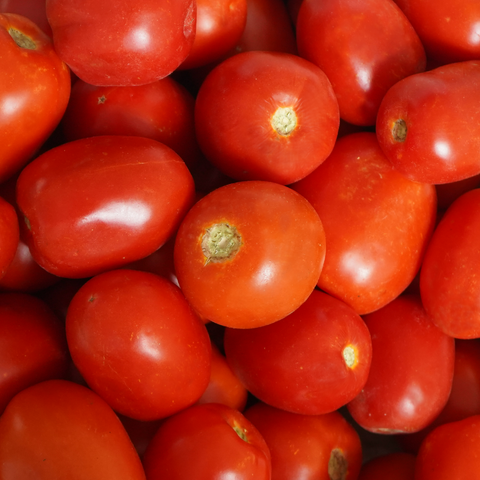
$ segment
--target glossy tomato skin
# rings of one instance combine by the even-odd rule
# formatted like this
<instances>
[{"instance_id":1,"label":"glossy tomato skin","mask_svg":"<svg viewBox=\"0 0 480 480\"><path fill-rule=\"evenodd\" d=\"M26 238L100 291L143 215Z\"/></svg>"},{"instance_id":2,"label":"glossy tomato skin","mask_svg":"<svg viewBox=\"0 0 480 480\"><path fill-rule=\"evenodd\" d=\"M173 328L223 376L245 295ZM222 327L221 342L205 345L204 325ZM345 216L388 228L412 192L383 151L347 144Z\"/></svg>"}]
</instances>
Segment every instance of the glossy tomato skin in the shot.
<instances>
[{"instance_id":1,"label":"glossy tomato skin","mask_svg":"<svg viewBox=\"0 0 480 480\"><path fill-rule=\"evenodd\" d=\"M475 415L457 422L452 422L438 427L427 436L423 443L417 456L415 468L415 480L447 480L455 478L475 478L480 470L480 458L477 453L480 446L480 415ZM464 459L467 461L458 461Z\"/></svg>"},{"instance_id":2,"label":"glossy tomato skin","mask_svg":"<svg viewBox=\"0 0 480 480\"><path fill-rule=\"evenodd\" d=\"M388 89L402 78L425 70L426 62L425 51L414 29L403 13L392 0L371 0L359 2L355 0L304 0L299 11L296 25L297 29L297 44L300 55L316 64L326 73L332 84L339 103L341 118L350 123L360 125L374 125L377 112L381 101Z\"/></svg>"},{"instance_id":3,"label":"glossy tomato skin","mask_svg":"<svg viewBox=\"0 0 480 480\"><path fill-rule=\"evenodd\" d=\"M24 478L32 478L43 480L57 478L85 480L112 478L120 480L144 480L145 476L140 460L122 424L111 408L96 394L87 388L64 380L49 380L27 388L14 397L0 419L0 470L2 479L9 480Z\"/></svg>"},{"instance_id":4,"label":"glossy tomato skin","mask_svg":"<svg viewBox=\"0 0 480 480\"><path fill-rule=\"evenodd\" d=\"M92 136L105 135L132 135L151 138L165 144L176 152L190 168L196 164L201 153L195 137L194 120L194 99L186 89L169 76L160 80L141 86L111 87L103 87L91 85L79 80L73 85L69 103L62 121L62 131L67 141L71 141Z\"/></svg>"},{"instance_id":5,"label":"glossy tomato skin","mask_svg":"<svg viewBox=\"0 0 480 480\"><path fill-rule=\"evenodd\" d=\"M260 432L269 447L272 464L272 480L289 480L301 478L303 480L329 480L338 478L344 480L356 479L362 463L362 446L358 434L339 412L333 412L323 415L300 415L275 408L260 402L255 404L246 410L244 414Z\"/></svg>"},{"instance_id":6,"label":"glossy tomato skin","mask_svg":"<svg viewBox=\"0 0 480 480\"><path fill-rule=\"evenodd\" d=\"M190 304L202 317L225 326L237 328L250 328L268 324L283 318L301 305L314 289L322 268L325 255L325 243L322 223L312 206L301 196L287 187L270 182L251 181L233 183L215 190L196 203L184 218L177 233L174 254L175 269L180 286ZM233 248L222 257L215 254L215 236L218 235L218 248L232 241Z\"/></svg>"},{"instance_id":7,"label":"glossy tomato skin","mask_svg":"<svg viewBox=\"0 0 480 480\"><path fill-rule=\"evenodd\" d=\"M178 287L165 279L153 274L131 270L113 270L92 278L75 294L68 308L66 323L67 339L72 358L79 371L90 387L100 395L115 411L139 420L154 420L166 417L183 409L196 402L207 387L210 375L211 347L206 328L198 317L191 309Z\"/></svg>"},{"instance_id":8,"label":"glossy tomato skin","mask_svg":"<svg viewBox=\"0 0 480 480\"><path fill-rule=\"evenodd\" d=\"M420 288L422 301L433 322L445 333L456 338L476 338L480 336L480 305L479 301L480 283L477 276L479 257L477 238L480 233L480 213L478 207L478 203L480 199L480 189L474 189L464 194L455 201L446 212L436 229L427 250L420 274Z\"/></svg>"},{"instance_id":9,"label":"glossy tomato skin","mask_svg":"<svg viewBox=\"0 0 480 480\"><path fill-rule=\"evenodd\" d=\"M382 152L373 133L365 132L345 136L338 140L330 157L310 175L293 185L293 189L307 198L317 211L324 224L327 244L325 263L318 284L319 288L344 301L351 306L361 315L377 310L398 296L413 280L419 269L435 224L436 214L436 192L432 185L422 184L407 180L392 167Z\"/></svg>"},{"instance_id":10,"label":"glossy tomato skin","mask_svg":"<svg viewBox=\"0 0 480 480\"><path fill-rule=\"evenodd\" d=\"M154 480L162 478L173 480L182 480L188 478L199 480L228 480L232 478L236 480L271 480L271 464L270 453L264 439L255 427L239 411L220 404L205 404L189 408L167 419L161 426L147 448L143 460L147 480Z\"/></svg>"},{"instance_id":11,"label":"glossy tomato skin","mask_svg":"<svg viewBox=\"0 0 480 480\"><path fill-rule=\"evenodd\" d=\"M60 121L68 103L71 83L69 69L61 60L55 51L51 39L29 19L15 14L0 14L0 63L5 66L0 70L0 182L4 181L20 170L31 158L48 138Z\"/></svg>"},{"instance_id":12,"label":"glossy tomato skin","mask_svg":"<svg viewBox=\"0 0 480 480\"><path fill-rule=\"evenodd\" d=\"M196 15L196 3L192 0L177 0L173 2L162 0L143 0L139 2L111 0L99 2L95 0L48 0L46 4L47 17L52 29L55 48L59 55L79 78L93 85L113 86L143 85L164 78L175 70L187 56L191 49L195 35Z\"/></svg>"},{"instance_id":13,"label":"glossy tomato skin","mask_svg":"<svg viewBox=\"0 0 480 480\"><path fill-rule=\"evenodd\" d=\"M336 410L350 401L361 391L367 380L371 362L372 344L369 332L360 316L345 303L315 289L308 299L290 315L270 325L252 329L239 329L227 328L225 334L225 352L227 360L234 373L254 396L271 406L295 413L307 415L320 415Z\"/></svg>"},{"instance_id":14,"label":"glossy tomato skin","mask_svg":"<svg viewBox=\"0 0 480 480\"><path fill-rule=\"evenodd\" d=\"M303 178L321 164L330 153L334 145L339 125L338 104L328 78L318 67L305 60L293 55L280 52L251 51L234 55L217 66L204 81L197 96L195 111L195 122L198 141L207 158L223 172L236 180L262 180L276 182L286 185Z\"/></svg>"},{"instance_id":15,"label":"glossy tomato skin","mask_svg":"<svg viewBox=\"0 0 480 480\"><path fill-rule=\"evenodd\" d=\"M372 340L372 363L367 382L359 395L346 406L357 423L368 431L385 434L416 432L427 426L441 412L447 401L451 390L454 370L455 345L453 339L442 332L435 326L423 308L419 296L413 295L402 295L379 310L363 317L370 332Z\"/></svg>"},{"instance_id":16,"label":"glossy tomato skin","mask_svg":"<svg viewBox=\"0 0 480 480\"><path fill-rule=\"evenodd\" d=\"M65 335L64 325L55 315L45 302L31 295L20 293L1 293L0 298L0 329L2 333L0 340L0 415L14 395L29 386L45 380L65 377L70 360Z\"/></svg>"},{"instance_id":17,"label":"glossy tomato skin","mask_svg":"<svg viewBox=\"0 0 480 480\"><path fill-rule=\"evenodd\" d=\"M480 143L478 131L480 119L479 114L474 105L479 100L480 76L480 65L476 60L446 65L429 71L413 75L400 81L389 90L383 99L377 116L376 131L379 144L392 165L407 178L415 181L436 184L455 182L476 175L480 173L480 162L477 154Z\"/></svg>"},{"instance_id":18,"label":"glossy tomato skin","mask_svg":"<svg viewBox=\"0 0 480 480\"><path fill-rule=\"evenodd\" d=\"M193 202L194 194L193 180L185 164L175 152L161 143L147 138L130 136L100 136L74 141L48 151L36 159L23 170L17 183L17 203L25 218L29 246L34 259L49 272L61 277L72 278L88 277L144 257L152 253L168 240Z\"/></svg>"}]
</instances>

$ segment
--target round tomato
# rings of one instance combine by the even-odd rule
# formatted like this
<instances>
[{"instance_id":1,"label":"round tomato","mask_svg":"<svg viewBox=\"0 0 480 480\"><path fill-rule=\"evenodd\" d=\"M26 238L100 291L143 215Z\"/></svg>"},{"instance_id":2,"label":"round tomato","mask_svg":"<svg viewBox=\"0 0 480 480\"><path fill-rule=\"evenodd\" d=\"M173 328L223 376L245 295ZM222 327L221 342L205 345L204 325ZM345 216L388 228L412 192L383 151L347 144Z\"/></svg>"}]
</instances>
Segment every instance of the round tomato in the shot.
<instances>
[{"instance_id":1,"label":"round tomato","mask_svg":"<svg viewBox=\"0 0 480 480\"><path fill-rule=\"evenodd\" d=\"M225 326L248 328L269 324L283 318L301 305L314 289L322 268L325 255L325 241L322 223L314 209L305 198L287 187L269 182L250 181L229 184L212 192L198 201L185 217L177 233L174 254L175 268L179 284L189 302L202 317Z\"/></svg>"}]
</instances>

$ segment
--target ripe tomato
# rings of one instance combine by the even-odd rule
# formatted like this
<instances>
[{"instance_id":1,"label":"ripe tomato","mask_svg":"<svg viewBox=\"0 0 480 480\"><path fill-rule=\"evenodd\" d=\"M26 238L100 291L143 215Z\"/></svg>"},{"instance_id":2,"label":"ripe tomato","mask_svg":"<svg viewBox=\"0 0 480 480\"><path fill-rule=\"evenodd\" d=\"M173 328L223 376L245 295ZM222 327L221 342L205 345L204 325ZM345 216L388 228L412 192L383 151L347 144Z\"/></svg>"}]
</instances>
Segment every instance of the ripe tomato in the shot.
<instances>
[{"instance_id":1,"label":"ripe tomato","mask_svg":"<svg viewBox=\"0 0 480 480\"><path fill-rule=\"evenodd\" d=\"M367 382L358 396L351 401L347 407L354 420L365 429L372 432L386 434L415 432L421 430L434 420L446 404L451 390L454 370L455 341L436 328L425 311L418 296L414 295L405 295L397 298L381 309L363 317L370 332L372 340L372 363Z\"/></svg>"},{"instance_id":2,"label":"ripe tomato","mask_svg":"<svg viewBox=\"0 0 480 480\"><path fill-rule=\"evenodd\" d=\"M19 245L19 226L17 214L13 206L1 197L0 198L0 281L4 277L15 257L17 249Z\"/></svg>"},{"instance_id":3,"label":"ripe tomato","mask_svg":"<svg viewBox=\"0 0 480 480\"><path fill-rule=\"evenodd\" d=\"M167 76L177 68L190 52L195 35L196 15L196 4L194 0L143 0L139 1L123 0L48 0L46 6L47 17L52 29L55 48L59 55L71 68L78 77L90 84L107 86L115 85L122 86L146 84Z\"/></svg>"},{"instance_id":4,"label":"ripe tomato","mask_svg":"<svg viewBox=\"0 0 480 480\"><path fill-rule=\"evenodd\" d=\"M74 141L48 151L37 158L22 171L17 184L17 203L25 218L28 244L35 260L49 272L61 277L74 278L87 277L123 265L151 254L172 236L179 223L192 203L194 196L193 180L185 164L175 152L161 143L147 138L130 136L99 136Z\"/></svg>"},{"instance_id":5,"label":"ripe tomato","mask_svg":"<svg viewBox=\"0 0 480 480\"><path fill-rule=\"evenodd\" d=\"M48 138L60 121L68 103L71 83L69 70L56 53L50 38L29 19L15 14L0 14L0 86L0 182L4 181L21 169L31 158Z\"/></svg>"},{"instance_id":6,"label":"ripe tomato","mask_svg":"<svg viewBox=\"0 0 480 480\"><path fill-rule=\"evenodd\" d=\"M292 412L308 415L318 415L334 411L349 402L361 391L367 380L370 367L372 343L369 332L360 316L345 303L315 289L309 298L292 314L270 325L251 329L241 329L227 328L225 334L225 354L230 367L247 389L260 400L272 406Z\"/></svg>"},{"instance_id":7,"label":"ripe tomato","mask_svg":"<svg viewBox=\"0 0 480 480\"><path fill-rule=\"evenodd\" d=\"M236 180L263 180L277 182L285 185L301 179L321 164L330 153L335 143L339 125L338 104L329 81L323 72L313 64L294 55L278 52L265 52L253 51L234 55L217 66L204 81L197 96L195 111L195 122L198 141L207 158L223 172Z\"/></svg>"},{"instance_id":8,"label":"ripe tomato","mask_svg":"<svg viewBox=\"0 0 480 480\"><path fill-rule=\"evenodd\" d=\"M334 479L353 480L357 478L362 461L362 446L358 435L352 426L337 411L322 415L301 415L288 412L267 405L263 403L256 403L245 412L246 417L259 430L266 442L271 454L272 470L272 480L291 480L295 479L310 480L330 480Z\"/></svg>"},{"instance_id":9,"label":"ripe tomato","mask_svg":"<svg viewBox=\"0 0 480 480\"><path fill-rule=\"evenodd\" d=\"M114 478L118 480L146 480L139 457L120 421L111 408L96 394L87 388L64 380L49 380L30 387L17 394L9 404L0 419L0 460L2 480L15 480L33 478L40 480L64 479L95 480Z\"/></svg>"},{"instance_id":10,"label":"ripe tomato","mask_svg":"<svg viewBox=\"0 0 480 480\"><path fill-rule=\"evenodd\" d=\"M393 452L395 453L386 454L378 456L363 464L357 480L413 480L414 476L415 462L415 457L413 454L402 452Z\"/></svg>"},{"instance_id":11,"label":"ripe tomato","mask_svg":"<svg viewBox=\"0 0 480 480\"><path fill-rule=\"evenodd\" d=\"M113 270L96 276L85 283L74 296L68 308L66 323L67 339L73 361L88 385L95 391L115 410L124 415L141 420L153 420L166 417L183 409L196 402L207 387L210 375L211 349L207 331L201 321L192 311L178 287L160 276L149 273L130 270Z\"/></svg>"},{"instance_id":12,"label":"ripe tomato","mask_svg":"<svg viewBox=\"0 0 480 480\"><path fill-rule=\"evenodd\" d=\"M414 181L434 184L455 182L476 175L480 173L480 160L477 153L480 147L480 112L475 106L480 99L480 65L476 60L446 65L430 71L413 75L398 82L386 93L379 108L376 125L376 132L380 146L393 166L406 177Z\"/></svg>"},{"instance_id":13,"label":"ripe tomato","mask_svg":"<svg viewBox=\"0 0 480 480\"><path fill-rule=\"evenodd\" d=\"M435 224L436 214L436 189L431 185L417 183L406 179L391 166L383 154L373 133L358 133L345 136L338 140L330 157L310 175L291 187L308 199L317 211L325 228L327 247L325 262L318 284L321 289L343 300L361 314L369 313L387 304L401 293L413 280L419 269Z\"/></svg>"},{"instance_id":14,"label":"ripe tomato","mask_svg":"<svg viewBox=\"0 0 480 480\"><path fill-rule=\"evenodd\" d=\"M199 480L253 480L271 480L271 466L270 453L264 439L255 427L239 411L220 404L205 404L191 407L167 419L160 427L147 448L143 460L147 480L167 479L172 480L194 479Z\"/></svg>"},{"instance_id":15,"label":"ripe tomato","mask_svg":"<svg viewBox=\"0 0 480 480\"><path fill-rule=\"evenodd\" d=\"M30 19L48 35L52 38L52 32L46 16L46 0L0 0L0 13L13 13L21 15Z\"/></svg>"},{"instance_id":16,"label":"ripe tomato","mask_svg":"<svg viewBox=\"0 0 480 480\"><path fill-rule=\"evenodd\" d=\"M287 187L270 182L250 181L230 184L215 190L197 202L184 218L177 233L174 254L175 268L179 284L189 302L202 317L222 325L238 328L250 328L268 324L283 318L301 305L314 289L322 268L325 254L324 230L321 221L311 205L303 197Z\"/></svg>"},{"instance_id":17,"label":"ripe tomato","mask_svg":"<svg viewBox=\"0 0 480 480\"><path fill-rule=\"evenodd\" d=\"M339 103L341 118L350 123L360 125L374 125L380 103L387 90L402 78L425 70L426 60L424 49L414 29L400 9L390 0L304 0L299 11L297 21L297 42L300 55L316 64L325 72L332 84Z\"/></svg>"}]
</instances>

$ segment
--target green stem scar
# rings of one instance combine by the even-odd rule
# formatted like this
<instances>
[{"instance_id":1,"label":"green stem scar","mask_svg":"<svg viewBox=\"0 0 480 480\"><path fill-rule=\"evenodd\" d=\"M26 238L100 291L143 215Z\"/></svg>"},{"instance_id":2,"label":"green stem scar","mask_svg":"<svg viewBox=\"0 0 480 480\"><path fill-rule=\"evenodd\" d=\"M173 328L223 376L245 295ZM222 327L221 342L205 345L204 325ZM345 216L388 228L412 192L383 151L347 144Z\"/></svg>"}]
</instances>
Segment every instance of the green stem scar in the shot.
<instances>
[{"instance_id":1,"label":"green stem scar","mask_svg":"<svg viewBox=\"0 0 480 480\"><path fill-rule=\"evenodd\" d=\"M235 227L225 223L218 223L220 224L215 224L208 228L202 238L201 246L205 259L205 266L209 263L216 263L229 260L235 256L241 246L241 238Z\"/></svg>"}]
</instances>

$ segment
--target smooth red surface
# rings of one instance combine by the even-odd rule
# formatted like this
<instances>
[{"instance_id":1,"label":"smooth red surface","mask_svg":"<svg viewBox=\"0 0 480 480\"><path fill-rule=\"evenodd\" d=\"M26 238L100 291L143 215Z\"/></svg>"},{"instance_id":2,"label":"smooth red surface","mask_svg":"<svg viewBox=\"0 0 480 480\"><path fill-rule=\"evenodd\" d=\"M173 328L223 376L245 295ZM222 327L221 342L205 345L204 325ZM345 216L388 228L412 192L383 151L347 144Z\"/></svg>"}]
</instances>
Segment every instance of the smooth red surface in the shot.
<instances>
[{"instance_id":1,"label":"smooth red surface","mask_svg":"<svg viewBox=\"0 0 480 480\"><path fill-rule=\"evenodd\" d=\"M413 280L419 269L435 224L436 212L436 195L434 186L407 180L392 167L382 152L373 133L358 133L345 136L338 141L330 157L310 175L291 187L307 198L317 211L325 228L327 247L325 262L318 284L321 289L341 299L351 306L361 315L377 310L397 297Z\"/></svg>"},{"instance_id":2,"label":"smooth red surface","mask_svg":"<svg viewBox=\"0 0 480 480\"><path fill-rule=\"evenodd\" d=\"M68 344L73 361L88 385L95 391L115 410L124 415L140 420L153 420L167 417L195 403L207 387L210 375L211 349L207 331L200 319L191 309L178 287L165 279L150 273L131 270L113 270L92 278L75 294L68 308L66 324Z\"/></svg>"},{"instance_id":3,"label":"smooth red surface","mask_svg":"<svg viewBox=\"0 0 480 480\"><path fill-rule=\"evenodd\" d=\"M25 218L28 244L33 257L43 268L58 276L70 278L88 277L142 258L154 252L172 236L193 201L194 195L193 180L185 164L175 152L161 143L147 138L130 136L100 136L74 141L48 151L33 161L22 171L17 184L17 203Z\"/></svg>"},{"instance_id":4,"label":"smooth red surface","mask_svg":"<svg viewBox=\"0 0 480 480\"><path fill-rule=\"evenodd\" d=\"M19 243L19 226L17 214L13 206L4 199L0 197L0 283L10 266L14 260Z\"/></svg>"},{"instance_id":5,"label":"smooth red surface","mask_svg":"<svg viewBox=\"0 0 480 480\"><path fill-rule=\"evenodd\" d=\"M414 480L415 458L413 454L402 452L396 452L379 456L372 459L363 465L357 480Z\"/></svg>"},{"instance_id":6,"label":"smooth red surface","mask_svg":"<svg viewBox=\"0 0 480 480\"><path fill-rule=\"evenodd\" d=\"M447 402L451 390L454 371L455 348L454 340L443 333L434 325L422 306L419 296L413 295L406 295L399 297L381 309L363 317L372 337L372 362L367 382L358 396L348 404L348 410L358 424L368 431L386 434L415 432L424 428L435 419Z\"/></svg>"},{"instance_id":7,"label":"smooth red surface","mask_svg":"<svg viewBox=\"0 0 480 480\"><path fill-rule=\"evenodd\" d=\"M344 303L316 289L307 300L290 315L270 325L252 329L242 329L227 328L225 332L225 354L230 367L250 392L260 400L272 406L292 412L308 415L318 415L335 411L358 395L367 381L372 357L372 343L369 332L360 316ZM353 351L354 361L349 366L344 356L346 347Z\"/></svg>"}]
</instances>

